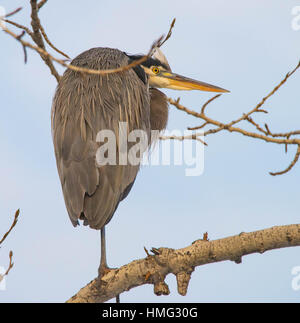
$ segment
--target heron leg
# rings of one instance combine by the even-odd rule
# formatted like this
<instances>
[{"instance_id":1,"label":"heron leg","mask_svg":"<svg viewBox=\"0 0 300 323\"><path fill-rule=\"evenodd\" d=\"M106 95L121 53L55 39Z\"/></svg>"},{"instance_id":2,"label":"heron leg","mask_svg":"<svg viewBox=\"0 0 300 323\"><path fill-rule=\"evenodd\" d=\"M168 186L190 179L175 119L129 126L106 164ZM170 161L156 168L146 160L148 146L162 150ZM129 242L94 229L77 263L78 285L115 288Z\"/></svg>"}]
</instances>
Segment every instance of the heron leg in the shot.
<instances>
[{"instance_id":1,"label":"heron leg","mask_svg":"<svg viewBox=\"0 0 300 323\"><path fill-rule=\"evenodd\" d=\"M108 266L107 264L106 255L106 247L105 232L105 228L104 226L101 230L101 256L100 265L98 269L98 276L101 280L101 277L105 275L107 272L111 270ZM120 295L117 295L116 298L116 303L120 303Z\"/></svg>"},{"instance_id":2,"label":"heron leg","mask_svg":"<svg viewBox=\"0 0 300 323\"><path fill-rule=\"evenodd\" d=\"M100 265L98 269L98 273L99 277L101 277L106 274L109 270L109 267L107 266L106 253L106 247L105 232L105 228L104 226L101 230L101 256Z\"/></svg>"}]
</instances>

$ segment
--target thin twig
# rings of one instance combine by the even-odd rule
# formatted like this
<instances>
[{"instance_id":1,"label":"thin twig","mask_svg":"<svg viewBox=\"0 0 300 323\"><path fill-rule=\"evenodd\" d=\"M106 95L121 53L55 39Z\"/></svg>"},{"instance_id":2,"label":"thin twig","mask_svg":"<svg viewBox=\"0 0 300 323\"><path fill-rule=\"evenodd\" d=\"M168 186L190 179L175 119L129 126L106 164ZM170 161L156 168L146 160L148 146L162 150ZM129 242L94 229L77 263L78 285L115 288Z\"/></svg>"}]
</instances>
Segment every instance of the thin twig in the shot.
<instances>
[{"instance_id":1,"label":"thin twig","mask_svg":"<svg viewBox=\"0 0 300 323\"><path fill-rule=\"evenodd\" d=\"M70 57L62 51L55 47L49 39L44 29L40 23L39 25L40 31L43 36L45 40L49 45L51 47L57 52L62 55L69 59L70 59Z\"/></svg>"},{"instance_id":2,"label":"thin twig","mask_svg":"<svg viewBox=\"0 0 300 323\"><path fill-rule=\"evenodd\" d=\"M255 112L260 111L261 106L273 95L281 88L283 84L285 84L288 79L299 69L300 65L300 60L297 65L291 72L287 73L283 80L281 80L279 84L275 86L275 88L265 97L251 110L248 113L244 114L239 118L227 124L226 124L219 128L209 133L216 133L224 129L230 128L233 125L238 123L243 120L246 120L249 116Z\"/></svg>"},{"instance_id":3,"label":"thin twig","mask_svg":"<svg viewBox=\"0 0 300 323\"><path fill-rule=\"evenodd\" d=\"M299 144L297 151L293 160L290 164L285 170L278 172L269 172L270 175L275 176L284 174L290 171L295 165L299 159L300 153L300 146Z\"/></svg>"},{"instance_id":4,"label":"thin twig","mask_svg":"<svg viewBox=\"0 0 300 323\"><path fill-rule=\"evenodd\" d=\"M48 0L41 0L38 4L38 9L39 11L42 7L47 1Z\"/></svg>"},{"instance_id":5,"label":"thin twig","mask_svg":"<svg viewBox=\"0 0 300 323\"><path fill-rule=\"evenodd\" d=\"M89 74L102 75L117 73L123 72L128 70L138 65L147 60L153 49L153 48L157 47L157 43L158 45L162 39L160 38L155 42L153 44L148 54L144 56L137 60L135 60L131 63L127 65L119 67L119 68L104 70L96 70L80 67L65 63L65 61L54 57L46 51L38 46L32 44L21 39L18 39L18 35L17 35L10 30L5 27L4 26L3 30L10 35L19 41L26 47L30 48L38 52L42 56L47 57L52 60L69 69L73 70L77 72L85 73ZM58 76L58 82L59 80L60 76L59 78Z\"/></svg>"},{"instance_id":6,"label":"thin twig","mask_svg":"<svg viewBox=\"0 0 300 323\"><path fill-rule=\"evenodd\" d=\"M27 52L26 47L22 44L23 51L24 55L24 62L26 65L27 61ZM21 34L19 35L17 39L19 40L25 35L25 31L23 30Z\"/></svg>"},{"instance_id":7,"label":"thin twig","mask_svg":"<svg viewBox=\"0 0 300 323\"><path fill-rule=\"evenodd\" d=\"M3 237L0 241L0 245L1 245L10 233L17 223L20 212L19 208L15 213L14 219L12 224L8 231L5 233Z\"/></svg>"},{"instance_id":8,"label":"thin twig","mask_svg":"<svg viewBox=\"0 0 300 323\"><path fill-rule=\"evenodd\" d=\"M177 140L181 141L186 140L196 140L200 142L204 145L207 146L207 143L205 142L200 138L199 137L204 135L202 134L191 134L193 135L177 136L173 135L169 136L160 136L159 139L162 140Z\"/></svg>"},{"instance_id":9,"label":"thin twig","mask_svg":"<svg viewBox=\"0 0 300 323\"><path fill-rule=\"evenodd\" d=\"M205 114L199 113L193 110L189 109L170 98L167 98L168 102L173 105L177 108L195 117L200 118L212 125L217 126L219 128L207 130L208 131L204 132L204 136L223 130L227 130L231 132L236 132L242 134L246 136L264 140L265 141L280 144L287 144L300 145L300 139L296 138L288 139L278 139L247 131L243 129L231 126L231 123L227 124L224 124L218 121L208 117ZM199 136L203 136L203 133L199 133ZM242 121L245 118L241 118Z\"/></svg>"},{"instance_id":10,"label":"thin twig","mask_svg":"<svg viewBox=\"0 0 300 323\"><path fill-rule=\"evenodd\" d=\"M22 7L20 7L11 12L5 15L3 18L6 18L16 14L17 13L22 10Z\"/></svg>"},{"instance_id":11,"label":"thin twig","mask_svg":"<svg viewBox=\"0 0 300 323\"><path fill-rule=\"evenodd\" d=\"M13 21L7 19L3 19L4 22L5 20L5 22L10 24L16 27L24 30L28 35L32 36L33 33L31 31L28 27L24 26Z\"/></svg>"},{"instance_id":12,"label":"thin twig","mask_svg":"<svg viewBox=\"0 0 300 323\"><path fill-rule=\"evenodd\" d=\"M208 126L208 122L204 122L202 125L194 127L189 127L186 129L191 130L198 130L204 128L207 124Z\"/></svg>"},{"instance_id":13,"label":"thin twig","mask_svg":"<svg viewBox=\"0 0 300 323\"><path fill-rule=\"evenodd\" d=\"M251 114L255 112L262 112L261 107L266 101L269 98L287 81L289 77L290 77L299 69L300 65L300 60L297 65L290 73L286 74L285 78L265 97L251 110L248 113L244 114L239 118L227 124L224 124L218 121L214 120L210 118L205 115L205 107L220 95L214 97L206 102L203 106L200 113L187 108L180 104L178 100L175 100L168 98L169 102L180 110L181 110L197 118L201 118L205 121L205 125L209 124L217 126L217 128L208 130L203 134L206 135L213 134L225 129L232 132L238 132L247 136L265 140L266 141L282 144L299 144L300 140L295 138L291 139L286 138L284 139L269 138L269 136L273 137L267 127L267 131L265 131L256 123L250 117ZM256 133L248 132L239 128L233 127L231 126L244 120L247 120L257 127L258 130L264 133L264 136ZM284 137L289 137L290 133L286 133ZM295 132L292 133L295 134Z\"/></svg>"},{"instance_id":14,"label":"thin twig","mask_svg":"<svg viewBox=\"0 0 300 323\"><path fill-rule=\"evenodd\" d=\"M284 133L274 133L276 134L271 133L269 134L273 137L289 137L293 135L300 135L300 130L295 130L297 131L292 131Z\"/></svg>"},{"instance_id":15,"label":"thin twig","mask_svg":"<svg viewBox=\"0 0 300 323\"><path fill-rule=\"evenodd\" d=\"M271 135L270 131L269 133L268 130L265 130L257 123L249 116L244 120L246 120L250 123L255 126L257 130L263 133L267 136Z\"/></svg>"},{"instance_id":16,"label":"thin twig","mask_svg":"<svg viewBox=\"0 0 300 323\"><path fill-rule=\"evenodd\" d=\"M3 26L3 30L14 38L21 42L23 48L30 48L34 50L39 53L41 57L49 67L52 74L58 82L60 80L60 76L54 66L53 61L58 63L63 66L67 68L78 72L90 74L101 75L124 72L140 64L145 61L151 56L153 52L156 47L161 47L170 37L172 33L172 29L175 23L175 18L172 22L168 33L165 39L162 41L163 37L160 37L157 41L153 43L148 54L144 56L139 59L134 61L127 65L115 69L101 70L95 70L82 67L75 66L71 64L67 64L64 60L58 59L47 52L44 43L43 39L55 50L66 57L69 57L67 55L53 45L49 39L42 25L38 16L38 10L47 2L42 0L37 4L37 0L30 0L31 6L31 23L33 31L31 31L26 27L11 21L8 22L11 24L26 31L32 38L36 45L34 45L19 38L20 37L13 32L7 28Z\"/></svg>"},{"instance_id":17,"label":"thin twig","mask_svg":"<svg viewBox=\"0 0 300 323\"><path fill-rule=\"evenodd\" d=\"M43 38L40 32L39 26L41 25L38 15L38 13L37 0L30 0L31 8L31 24L33 32L32 38L37 46L37 48L40 48L39 54L49 68L52 74L56 79L58 81L60 80L60 76L54 66L52 61L49 56L45 48ZM24 43L23 45L27 47Z\"/></svg>"},{"instance_id":18,"label":"thin twig","mask_svg":"<svg viewBox=\"0 0 300 323\"><path fill-rule=\"evenodd\" d=\"M161 47L171 36L172 34L172 30L175 24L176 20L176 18L174 18L171 23L169 30L166 37L165 38L157 47Z\"/></svg>"},{"instance_id":19,"label":"thin twig","mask_svg":"<svg viewBox=\"0 0 300 323\"><path fill-rule=\"evenodd\" d=\"M2 278L5 276L7 276L11 269L13 268L14 264L12 261L13 253L14 252L10 251L9 256L9 264L8 268L4 274L3 273Z\"/></svg>"},{"instance_id":20,"label":"thin twig","mask_svg":"<svg viewBox=\"0 0 300 323\"><path fill-rule=\"evenodd\" d=\"M201 109L201 113L205 113L205 109L209 104L222 95L223 94L219 94L217 95L216 95L210 99L203 105Z\"/></svg>"}]
</instances>

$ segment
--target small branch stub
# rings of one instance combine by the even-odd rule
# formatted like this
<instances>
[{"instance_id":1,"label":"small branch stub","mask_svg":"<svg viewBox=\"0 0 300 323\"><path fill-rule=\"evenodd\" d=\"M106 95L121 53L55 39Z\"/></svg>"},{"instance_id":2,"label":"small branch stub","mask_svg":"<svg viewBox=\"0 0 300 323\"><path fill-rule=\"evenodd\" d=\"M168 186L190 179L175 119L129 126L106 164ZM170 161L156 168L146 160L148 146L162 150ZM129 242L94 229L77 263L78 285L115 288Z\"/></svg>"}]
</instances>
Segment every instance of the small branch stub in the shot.
<instances>
[{"instance_id":1,"label":"small branch stub","mask_svg":"<svg viewBox=\"0 0 300 323\"><path fill-rule=\"evenodd\" d=\"M154 293L158 296L165 295L169 295L170 293L170 291L168 286L164 281L160 281L154 284Z\"/></svg>"},{"instance_id":2,"label":"small branch stub","mask_svg":"<svg viewBox=\"0 0 300 323\"><path fill-rule=\"evenodd\" d=\"M183 296L185 296L187 293L188 286L191 278L191 272L181 272L176 274L177 286L178 293Z\"/></svg>"}]
</instances>

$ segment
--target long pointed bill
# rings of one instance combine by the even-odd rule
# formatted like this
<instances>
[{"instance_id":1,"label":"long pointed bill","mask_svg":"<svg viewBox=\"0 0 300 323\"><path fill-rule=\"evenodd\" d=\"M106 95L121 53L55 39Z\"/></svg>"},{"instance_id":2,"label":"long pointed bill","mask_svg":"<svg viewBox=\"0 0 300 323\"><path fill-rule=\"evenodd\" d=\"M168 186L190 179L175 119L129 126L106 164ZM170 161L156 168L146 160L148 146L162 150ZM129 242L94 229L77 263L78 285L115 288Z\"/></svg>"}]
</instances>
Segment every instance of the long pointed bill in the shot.
<instances>
[{"instance_id":1,"label":"long pointed bill","mask_svg":"<svg viewBox=\"0 0 300 323\"><path fill-rule=\"evenodd\" d=\"M229 91L219 87L206 83L192 79L173 73L169 72L162 72L160 76L166 79L168 84L164 87L171 89L178 90L196 90L214 92L220 92L224 93Z\"/></svg>"}]
</instances>

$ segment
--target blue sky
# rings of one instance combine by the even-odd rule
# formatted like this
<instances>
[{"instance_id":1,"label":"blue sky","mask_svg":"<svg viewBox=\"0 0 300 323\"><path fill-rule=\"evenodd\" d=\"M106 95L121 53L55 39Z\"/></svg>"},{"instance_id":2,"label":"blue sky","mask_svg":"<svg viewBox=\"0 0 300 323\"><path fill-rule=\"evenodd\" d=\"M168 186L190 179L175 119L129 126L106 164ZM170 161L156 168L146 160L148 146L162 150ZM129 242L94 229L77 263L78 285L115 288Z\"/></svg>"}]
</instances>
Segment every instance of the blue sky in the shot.
<instances>
[{"instance_id":1,"label":"blue sky","mask_svg":"<svg viewBox=\"0 0 300 323\"><path fill-rule=\"evenodd\" d=\"M173 17L178 18L171 38L162 48L174 72L229 89L231 93L220 98L208 108L209 115L225 122L233 119L248 111L280 81L286 73L296 66L300 57L300 32L292 29L292 8L300 5L300 1L257 0L247 1L230 0L192 1L91 1L49 0L40 15L48 35L58 47L73 57L92 47L115 47L131 53L146 53L154 40L167 31ZM9 227L16 209L21 208L19 223L0 250L0 266L7 266L9 249L13 249L15 266L6 279L7 291L0 291L0 301L42 302L65 301L96 276L100 254L99 232L82 227L74 229L70 222L65 208L55 162L50 129L50 110L56 82L37 54L28 50L28 64L24 65L22 47L1 31L0 36L1 77L0 82L1 107L0 132L0 228L3 233ZM143 167L129 196L119 207L107 229L108 261L110 266L116 267L145 256L143 246L181 248L202 237L203 232L208 231L210 240L278 225L299 223L299 164L287 175L271 177L268 172L284 169L295 155L292 147L286 155L283 147L247 138L237 134L220 133L207 138L208 145L205 149L205 167L203 175L196 177L186 177L182 166ZM177 295L175 276L166 277L171 293L169 297L155 297L152 285L137 288L121 295L122 302L185 302L300 301L300 292L292 289L292 267L300 265L299 248L289 248L244 257L242 264L226 262L198 267L193 274L187 297ZM264 106L271 112L267 115L260 115L258 120L265 122L276 132L299 129L300 109L299 72ZM181 92L168 90L163 92L174 98L180 97L183 104L196 110L212 95L199 92ZM171 107L168 129L183 129L200 124L196 120ZM25 8L13 18L20 23L29 25L29 1L0 1L8 12L20 6Z\"/></svg>"}]
</instances>

